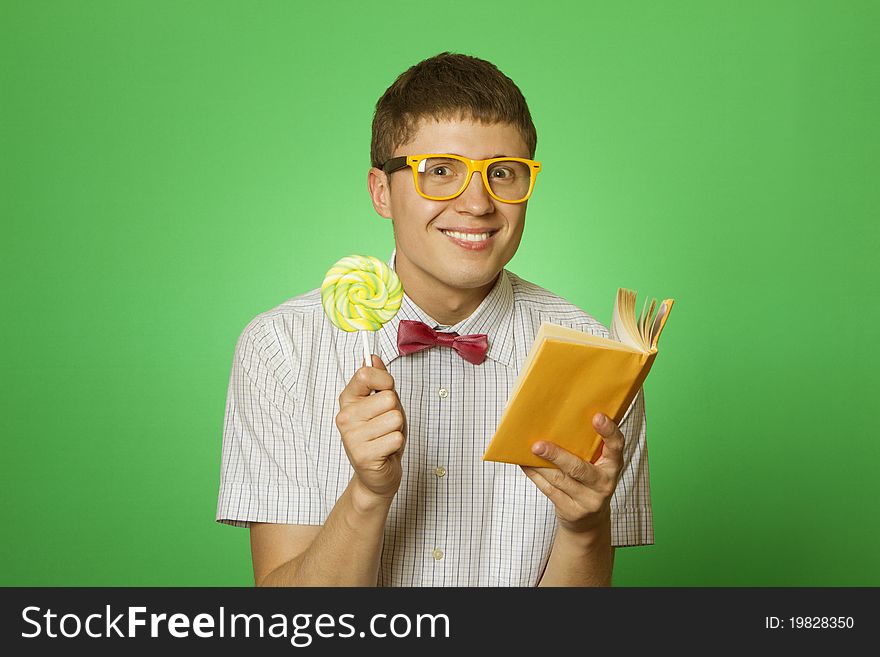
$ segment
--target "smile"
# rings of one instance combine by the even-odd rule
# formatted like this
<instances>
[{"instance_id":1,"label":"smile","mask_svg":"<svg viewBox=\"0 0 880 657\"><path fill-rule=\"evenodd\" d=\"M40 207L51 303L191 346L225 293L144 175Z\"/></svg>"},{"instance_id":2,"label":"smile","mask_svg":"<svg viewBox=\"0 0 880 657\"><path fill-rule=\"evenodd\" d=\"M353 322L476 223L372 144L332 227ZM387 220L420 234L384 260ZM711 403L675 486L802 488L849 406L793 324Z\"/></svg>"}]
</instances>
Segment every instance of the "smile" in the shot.
<instances>
[{"instance_id":1,"label":"smile","mask_svg":"<svg viewBox=\"0 0 880 657\"><path fill-rule=\"evenodd\" d=\"M479 234L470 234L453 231L445 231L444 229L443 233L456 239L474 242L481 242L487 240L492 234L491 232L487 232Z\"/></svg>"},{"instance_id":2,"label":"smile","mask_svg":"<svg viewBox=\"0 0 880 657\"><path fill-rule=\"evenodd\" d=\"M480 233L467 233L451 230L443 230L439 230L450 239L452 243L468 251L481 251L488 248L494 241L494 237L498 230L491 230Z\"/></svg>"}]
</instances>

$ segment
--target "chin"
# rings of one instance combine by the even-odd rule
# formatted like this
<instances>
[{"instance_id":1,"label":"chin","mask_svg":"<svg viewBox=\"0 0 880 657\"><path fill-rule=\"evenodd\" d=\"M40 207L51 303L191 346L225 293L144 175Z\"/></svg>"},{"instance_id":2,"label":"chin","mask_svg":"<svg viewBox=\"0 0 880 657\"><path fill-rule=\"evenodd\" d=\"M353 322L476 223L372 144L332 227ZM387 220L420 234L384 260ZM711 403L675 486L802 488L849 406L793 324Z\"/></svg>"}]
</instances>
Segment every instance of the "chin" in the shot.
<instances>
[{"instance_id":1,"label":"chin","mask_svg":"<svg viewBox=\"0 0 880 657\"><path fill-rule=\"evenodd\" d=\"M489 272L473 272L472 275L467 275L472 272L458 272L447 278L444 282L450 287L461 289L473 289L482 287L494 281L500 270Z\"/></svg>"}]
</instances>

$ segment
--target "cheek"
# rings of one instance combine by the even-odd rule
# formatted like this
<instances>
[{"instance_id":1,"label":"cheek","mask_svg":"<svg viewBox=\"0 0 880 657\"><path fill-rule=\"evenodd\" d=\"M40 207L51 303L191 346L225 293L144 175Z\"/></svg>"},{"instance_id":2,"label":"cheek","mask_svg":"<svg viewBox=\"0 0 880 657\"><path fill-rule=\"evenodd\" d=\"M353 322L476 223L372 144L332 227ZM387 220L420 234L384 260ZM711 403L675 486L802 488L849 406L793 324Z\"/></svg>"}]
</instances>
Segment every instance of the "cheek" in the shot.
<instances>
[{"instance_id":1,"label":"cheek","mask_svg":"<svg viewBox=\"0 0 880 657\"><path fill-rule=\"evenodd\" d=\"M446 204L424 199L412 190L408 190L404 193L398 194L392 197L391 206L392 216L408 230L422 229L441 214Z\"/></svg>"},{"instance_id":2,"label":"cheek","mask_svg":"<svg viewBox=\"0 0 880 657\"><path fill-rule=\"evenodd\" d=\"M436 231L438 226L443 224L438 221L444 212L445 205L419 197L415 199L408 200L402 210L402 216L406 218L407 226L411 232L424 233L428 231Z\"/></svg>"},{"instance_id":3,"label":"cheek","mask_svg":"<svg viewBox=\"0 0 880 657\"><path fill-rule=\"evenodd\" d=\"M512 234L519 234L523 231L525 219L525 213L524 209L517 209L507 214L506 218Z\"/></svg>"}]
</instances>

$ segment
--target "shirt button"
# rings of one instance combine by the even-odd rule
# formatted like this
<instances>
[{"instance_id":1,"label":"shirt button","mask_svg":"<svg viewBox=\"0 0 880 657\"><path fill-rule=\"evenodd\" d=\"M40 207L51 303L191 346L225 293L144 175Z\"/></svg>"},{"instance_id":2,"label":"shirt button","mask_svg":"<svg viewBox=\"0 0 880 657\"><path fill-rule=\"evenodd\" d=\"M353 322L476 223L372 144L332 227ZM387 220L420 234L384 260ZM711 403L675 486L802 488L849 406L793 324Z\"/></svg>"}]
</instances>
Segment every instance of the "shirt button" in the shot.
<instances>
[{"instance_id":1,"label":"shirt button","mask_svg":"<svg viewBox=\"0 0 880 657\"><path fill-rule=\"evenodd\" d=\"M449 394L448 390L445 388L441 387L438 392L439 397L442 398L447 398Z\"/></svg>"},{"instance_id":2,"label":"shirt button","mask_svg":"<svg viewBox=\"0 0 880 657\"><path fill-rule=\"evenodd\" d=\"M443 551L439 548L435 548L432 553L433 557L435 560L439 560L443 559L444 555Z\"/></svg>"},{"instance_id":3,"label":"shirt button","mask_svg":"<svg viewBox=\"0 0 880 657\"><path fill-rule=\"evenodd\" d=\"M440 466L436 468L434 472L437 477L440 478L444 477L446 474L446 469L444 466Z\"/></svg>"}]
</instances>

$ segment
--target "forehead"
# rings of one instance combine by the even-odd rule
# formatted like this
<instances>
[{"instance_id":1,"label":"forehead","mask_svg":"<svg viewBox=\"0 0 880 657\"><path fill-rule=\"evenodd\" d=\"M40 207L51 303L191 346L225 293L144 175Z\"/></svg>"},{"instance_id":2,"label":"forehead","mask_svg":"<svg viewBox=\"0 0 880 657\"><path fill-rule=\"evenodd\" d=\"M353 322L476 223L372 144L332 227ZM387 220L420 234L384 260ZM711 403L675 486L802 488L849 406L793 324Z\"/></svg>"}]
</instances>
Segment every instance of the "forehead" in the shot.
<instances>
[{"instance_id":1,"label":"forehead","mask_svg":"<svg viewBox=\"0 0 880 657\"><path fill-rule=\"evenodd\" d=\"M516 127L508 123L496 123L484 124L469 118L447 119L422 118L417 125L417 129L412 139L407 143L396 148L394 155L429 153L452 153L476 159L484 159L501 155L515 157L529 158L530 154L528 148Z\"/></svg>"}]
</instances>

